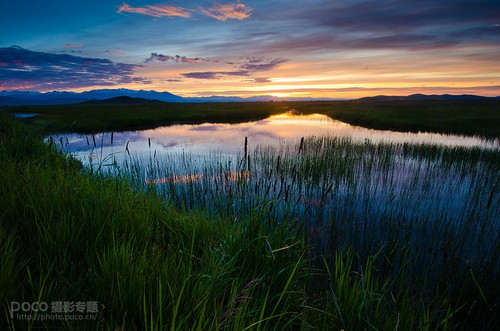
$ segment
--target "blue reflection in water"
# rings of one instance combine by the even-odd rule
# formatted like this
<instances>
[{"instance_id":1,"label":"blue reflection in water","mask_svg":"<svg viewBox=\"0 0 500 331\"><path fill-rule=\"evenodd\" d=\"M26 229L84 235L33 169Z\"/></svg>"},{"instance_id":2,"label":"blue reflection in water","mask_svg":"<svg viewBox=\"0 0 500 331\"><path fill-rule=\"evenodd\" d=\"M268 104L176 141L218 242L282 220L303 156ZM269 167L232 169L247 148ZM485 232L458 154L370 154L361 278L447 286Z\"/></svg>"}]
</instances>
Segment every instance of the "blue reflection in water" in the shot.
<instances>
[{"instance_id":1,"label":"blue reflection in water","mask_svg":"<svg viewBox=\"0 0 500 331\"><path fill-rule=\"evenodd\" d=\"M206 155L216 153L234 155L243 149L244 139L248 137L249 147L254 148L260 145L270 145L275 146L296 144L301 137L323 136L338 137L348 137L354 141L364 141L398 143L429 144L452 146L477 147L496 149L500 146L498 140L487 140L477 137L470 137L429 133L407 133L370 129L354 126L332 119L323 114L299 115L289 112L279 115L275 115L260 121L237 124L207 123L196 125L173 125L150 130L127 132L107 132L95 135L66 134L52 136L53 141L59 142L59 147L65 151L76 155L79 159L88 160L90 154L94 160L113 154L120 161L124 158L127 146L128 153L140 155L147 155L151 150L160 153L178 153L184 151L197 155Z\"/></svg>"},{"instance_id":2,"label":"blue reflection in water","mask_svg":"<svg viewBox=\"0 0 500 331\"><path fill-rule=\"evenodd\" d=\"M106 164L106 170L112 173L118 169L129 176L136 185L148 189L152 184L167 202L185 210L191 210L201 206L210 218L258 217L270 227L282 222L292 222L296 231L305 231L318 250L332 250L344 247L355 247L359 252L374 253L383 245L396 241L410 244L415 249L434 254L441 251L445 239L460 247L456 253L470 264L491 263L498 271L500 262L493 249L499 240L499 200L494 188L498 185L499 155L499 140L484 140L480 138L424 133L405 133L375 130L352 126L318 114L300 115L286 113L255 122L238 124L207 123L199 125L176 125L143 131L86 135L69 134L48 137L63 150L73 154L94 170ZM301 152L298 148L301 137L330 137L310 140ZM243 156L245 136L249 142L249 158ZM446 151L438 146L460 147ZM487 206L489 193L494 194L491 204Z\"/></svg>"}]
</instances>

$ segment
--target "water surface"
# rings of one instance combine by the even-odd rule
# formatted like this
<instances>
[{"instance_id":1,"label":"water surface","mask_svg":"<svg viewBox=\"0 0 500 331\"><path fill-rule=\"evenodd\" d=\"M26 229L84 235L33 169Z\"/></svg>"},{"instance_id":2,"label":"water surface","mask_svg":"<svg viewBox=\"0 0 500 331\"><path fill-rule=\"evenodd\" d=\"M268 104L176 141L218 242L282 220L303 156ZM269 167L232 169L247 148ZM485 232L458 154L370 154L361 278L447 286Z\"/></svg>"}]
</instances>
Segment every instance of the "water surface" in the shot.
<instances>
[{"instance_id":1,"label":"water surface","mask_svg":"<svg viewBox=\"0 0 500 331\"><path fill-rule=\"evenodd\" d=\"M340 247L352 247L366 255L375 255L383 243L399 242L424 252L418 256L424 269L429 270L428 252L435 252L452 243L461 243L454 253L466 266L491 261L492 269L500 270L500 262L494 248L498 246L500 200L495 193L498 181L498 140L484 140L480 138L426 133L405 133L362 128L334 120L324 115L299 115L289 112L258 121L236 124L206 123L198 125L176 125L141 131L92 135L73 134L54 136L47 138L72 153L94 169L107 169L125 176L136 186L148 190L152 187L166 202L184 211L200 210L210 219L243 219L258 214L264 224L272 226L286 220L305 230L318 251L335 251ZM495 151L491 153L474 148L448 150L432 148L422 144L483 148ZM347 139L306 139L304 151L299 152L301 137L346 137ZM248 158L244 157L245 136L248 140ZM396 144L392 146L377 143L382 141ZM364 142L352 145L351 140Z\"/></svg>"},{"instance_id":2,"label":"water surface","mask_svg":"<svg viewBox=\"0 0 500 331\"><path fill-rule=\"evenodd\" d=\"M65 151L75 154L78 158L88 160L90 155L95 159L102 159L111 156L120 159L126 154L140 155L150 153L180 153L187 152L195 156L205 156L211 154L232 155L243 152L246 136L248 140L248 149L252 150L257 146L269 145L276 146L282 145L295 146L302 137L323 136L348 137L355 141L426 144L469 147L480 147L490 149L499 149L499 140L487 140L477 137L471 137L430 133L409 133L370 129L352 125L332 119L325 115L318 114L302 115L288 112L278 115L274 115L262 120L237 124L213 123L207 123L192 125L172 125L149 130L113 133L109 132L94 135L69 134L52 136L51 139L63 147Z\"/></svg>"},{"instance_id":3,"label":"water surface","mask_svg":"<svg viewBox=\"0 0 500 331\"><path fill-rule=\"evenodd\" d=\"M37 113L13 113L14 117L17 118L23 119L30 118L34 117L38 115Z\"/></svg>"}]
</instances>

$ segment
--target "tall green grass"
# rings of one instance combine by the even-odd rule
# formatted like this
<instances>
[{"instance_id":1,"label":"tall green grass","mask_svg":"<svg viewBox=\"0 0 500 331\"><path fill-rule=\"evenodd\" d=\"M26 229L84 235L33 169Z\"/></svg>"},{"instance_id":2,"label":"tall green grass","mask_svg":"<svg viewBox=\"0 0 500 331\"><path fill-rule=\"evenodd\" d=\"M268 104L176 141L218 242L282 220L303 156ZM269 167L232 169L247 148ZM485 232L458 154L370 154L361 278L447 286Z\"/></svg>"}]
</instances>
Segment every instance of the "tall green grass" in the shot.
<instances>
[{"instance_id":1,"label":"tall green grass","mask_svg":"<svg viewBox=\"0 0 500 331\"><path fill-rule=\"evenodd\" d=\"M396 300L395 292L404 297L419 294L453 303L453 316L464 315L474 323L496 323L490 307L498 307L498 276L500 269L500 236L498 186L499 181L500 157L498 150L389 143L356 142L346 138L314 137L286 147L260 147L252 154L227 157L212 155L202 159L186 154L160 157L155 155L127 159L121 168L137 186L156 190L168 204L185 211L200 210L209 218L243 218L257 214L263 225L271 233L284 222L291 225L295 234L303 237L311 249L312 267L334 269L339 259L338 254L354 254L354 260L347 264L355 273L362 274L361 267L369 263L372 277L379 281L391 300ZM178 175L182 175L183 181L176 181ZM162 179L153 185L151 179Z\"/></svg>"},{"instance_id":2,"label":"tall green grass","mask_svg":"<svg viewBox=\"0 0 500 331\"><path fill-rule=\"evenodd\" d=\"M304 268L306 260L296 259L300 245L276 253L273 260L265 245L266 239L276 248L280 248L287 229L266 235L257 220L240 221L227 219L213 222L196 213L180 213L172 208L166 208L155 193L133 190L127 180L97 175L81 174L77 163L60 155L41 142L36 134L6 118L2 118L1 157L4 167L1 176L1 234L3 253L1 274L2 328L19 329L46 327L112 329L122 326L134 329L219 329L225 324L230 330L238 325L283 325L290 322L290 329L299 323L298 291L303 276L296 272ZM96 322L26 322L10 318L8 308L11 301L47 302L60 301L99 301L99 314Z\"/></svg>"},{"instance_id":3,"label":"tall green grass","mask_svg":"<svg viewBox=\"0 0 500 331\"><path fill-rule=\"evenodd\" d=\"M495 281L499 272L493 255L481 264L472 263L468 268L443 272L455 262L455 252L469 252L463 240L458 247L446 248L452 258L436 257L437 269L425 268L425 251L419 251L419 234L440 229L437 243L445 242L446 236L457 234L467 219L454 225L449 222L426 221L430 225L410 217L399 220L393 213L401 212L411 201L403 187L397 196L375 189L381 184L366 177L397 166L400 153L407 154L429 167L435 162L452 170L449 176L471 180L472 206L478 206L476 214L491 221L498 212L498 196L494 192L491 202L483 202L484 193L493 183L491 170L498 170L498 154L464 150L472 165L463 167L456 164L454 152L401 146L399 152L386 151L392 147L354 144L348 141L335 142L330 148L320 140L305 141L305 150L261 150L230 163L224 158L197 164L190 163L189 158L128 160L118 171L92 171L43 143L37 132L2 115L0 135L0 245L2 251L0 275L1 329L19 330L55 327L66 329L209 330L294 330L298 329L359 330L442 330L497 327L498 291ZM96 321L22 321L9 315L9 304L13 301L23 302L84 301L98 302L99 310ZM398 201L386 223L383 217L361 221L362 213L378 209L358 204L373 194L387 204ZM497 248L491 240L499 226L470 220L465 228L470 238L493 231L477 249L482 252ZM178 183L148 184L145 179L196 174L203 173L201 180ZM370 162L363 162L372 153L389 154L384 161L369 170ZM427 176L437 169L419 168L419 176ZM423 223L421 231L403 231ZM386 235L376 225L378 221L390 232ZM410 177L411 184L418 187L419 178ZM474 169L488 172L475 178ZM392 182L407 181L405 176L394 178ZM351 204L340 206L353 199Z\"/></svg>"}]
</instances>

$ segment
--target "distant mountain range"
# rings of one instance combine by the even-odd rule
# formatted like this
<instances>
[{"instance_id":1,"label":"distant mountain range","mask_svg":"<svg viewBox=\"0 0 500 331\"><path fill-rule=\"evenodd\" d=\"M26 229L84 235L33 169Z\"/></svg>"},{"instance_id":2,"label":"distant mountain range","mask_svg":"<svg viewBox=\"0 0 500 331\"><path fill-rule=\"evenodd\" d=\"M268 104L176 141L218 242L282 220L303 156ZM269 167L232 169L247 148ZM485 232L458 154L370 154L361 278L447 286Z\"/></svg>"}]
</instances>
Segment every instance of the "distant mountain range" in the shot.
<instances>
[{"instance_id":1,"label":"distant mountain range","mask_svg":"<svg viewBox=\"0 0 500 331\"><path fill-rule=\"evenodd\" d=\"M0 105L10 106L17 105L56 105L80 103L95 100L102 100L120 97L124 97L139 98L151 100L157 100L167 102L186 102L184 98L167 92L146 91L142 90L116 89L100 89L76 93L78 92L56 91L43 93L27 91L4 91L0 92Z\"/></svg>"},{"instance_id":2,"label":"distant mountain range","mask_svg":"<svg viewBox=\"0 0 500 331\"><path fill-rule=\"evenodd\" d=\"M43 93L30 91L0 91L0 106L43 105L57 105L83 103L104 104L132 104L156 102L174 102L178 103L209 102L255 102L278 101L303 101L326 100L341 100L343 99L290 98L279 98L271 96L257 96L248 98L217 96L193 98L184 98L168 92L147 91L143 90L115 89L99 89L77 93L79 92L56 91ZM363 98L359 100L429 100L486 99L486 97L471 95L432 95L414 94L409 96L380 96Z\"/></svg>"},{"instance_id":3,"label":"distant mountain range","mask_svg":"<svg viewBox=\"0 0 500 331\"><path fill-rule=\"evenodd\" d=\"M147 104L164 103L164 101L156 100L145 99L143 98L123 96L118 96L120 97L115 97L107 99L97 100L93 100L85 101L78 104L102 105L110 104L114 105L118 105L122 104L124 105L139 104Z\"/></svg>"},{"instance_id":4,"label":"distant mountain range","mask_svg":"<svg viewBox=\"0 0 500 331\"><path fill-rule=\"evenodd\" d=\"M99 89L79 93L75 92L57 91L43 93L30 91L0 91L0 106L40 105L57 105L70 104L111 99L121 97L137 98L149 100L154 100L158 102L193 103L210 102L262 102L278 100L294 101L301 100L319 100L312 98L279 98L271 96L258 96L246 98L236 97L217 96L193 98L184 98L168 92L147 91L143 90L115 89ZM120 99L115 101L120 103Z\"/></svg>"}]
</instances>

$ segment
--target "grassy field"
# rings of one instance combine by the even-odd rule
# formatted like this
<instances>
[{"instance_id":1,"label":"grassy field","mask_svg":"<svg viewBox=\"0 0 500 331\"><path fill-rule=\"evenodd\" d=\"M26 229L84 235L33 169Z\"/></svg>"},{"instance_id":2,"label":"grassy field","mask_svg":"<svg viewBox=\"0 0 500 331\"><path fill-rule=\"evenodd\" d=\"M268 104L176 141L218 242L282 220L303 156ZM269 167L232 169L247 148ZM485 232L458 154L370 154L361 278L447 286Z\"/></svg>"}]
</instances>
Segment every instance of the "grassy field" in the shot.
<instances>
[{"instance_id":1,"label":"grassy field","mask_svg":"<svg viewBox=\"0 0 500 331\"><path fill-rule=\"evenodd\" d=\"M436 300L452 304L453 312L450 324L465 329L481 325L480 330L498 327L493 320L498 308L500 260L499 218L500 210L497 188L499 183L500 157L498 152L473 148L358 142L343 138L317 137L305 139L301 149L298 143L294 148L263 147L250 154L232 159L210 156L206 160L194 159L188 153L166 157L155 156L128 160L120 168L136 185L148 190L156 178L154 189L167 203L184 211L201 210L209 218L244 218L258 213L258 217L271 233L280 224L291 224L294 232L304 237L311 250L312 265L324 271L326 265L332 269L339 265L338 255L354 253L350 272L362 277L368 262L372 280L382 287L375 291L381 300L376 302L385 308L400 301L395 292L422 303L436 304ZM383 324L372 322L379 329L392 329L395 325ZM333 291L337 294L337 280L333 282ZM473 318L465 309L475 310ZM490 318L491 325L481 324ZM391 315L386 311L379 317ZM429 329L441 327L436 324ZM362 329L361 324L353 329Z\"/></svg>"},{"instance_id":2,"label":"grassy field","mask_svg":"<svg viewBox=\"0 0 500 331\"><path fill-rule=\"evenodd\" d=\"M365 100L314 102L276 102L254 103L213 103L191 104L165 103L137 105L81 105L14 107L7 108L8 111L41 113L31 121L53 131L76 132L89 132L114 131L151 128L176 123L222 122L231 123L257 120L293 109L303 113L320 113L345 122L370 128L417 132L422 131L482 136L492 138L500 138L500 99L485 99L483 100L391 100L387 101Z\"/></svg>"},{"instance_id":3,"label":"grassy field","mask_svg":"<svg viewBox=\"0 0 500 331\"><path fill-rule=\"evenodd\" d=\"M32 122L45 128L50 131L87 133L107 131L122 131L154 128L162 125L213 122L235 123L258 120L284 111L283 105L272 103L214 103L192 104L170 103L147 103L149 104L119 105L84 105L44 106L18 107L10 107L8 111L23 112L33 112L41 114L31 120Z\"/></svg>"},{"instance_id":4,"label":"grassy field","mask_svg":"<svg viewBox=\"0 0 500 331\"><path fill-rule=\"evenodd\" d=\"M327 138L309 139L299 150L260 150L230 164L221 159L198 169L188 159L129 159L125 165L112 167L110 174L92 171L42 142L39 132L0 113L0 211L0 243L1 249L0 294L3 310L0 319L0 329L62 328L164 330L487 330L498 329L499 294L498 215L498 151L405 145L362 144ZM30 316L39 320L25 321L8 311L13 302L97 302L98 311L90 321L41 321L42 311ZM401 170L400 160L414 160ZM61 315L69 318L77 313L69 311ZM145 182L163 177L159 184ZM450 202L449 190L457 197Z\"/></svg>"},{"instance_id":5,"label":"grassy field","mask_svg":"<svg viewBox=\"0 0 500 331\"><path fill-rule=\"evenodd\" d=\"M500 138L500 99L485 99L483 100L391 100L387 101L367 100L360 100L332 102L292 103L288 105L300 112L308 113L315 112L327 115L335 119L356 125L377 129L400 131L417 132L421 131L468 135L476 135L485 137Z\"/></svg>"}]
</instances>

